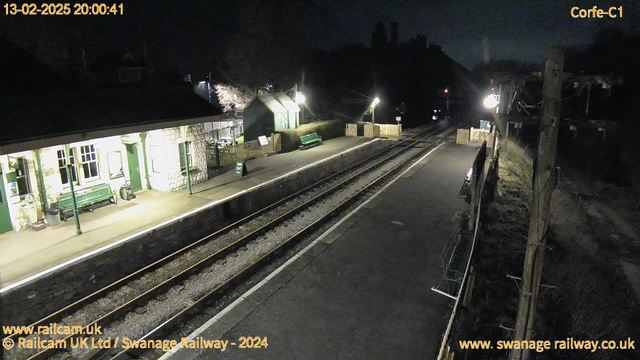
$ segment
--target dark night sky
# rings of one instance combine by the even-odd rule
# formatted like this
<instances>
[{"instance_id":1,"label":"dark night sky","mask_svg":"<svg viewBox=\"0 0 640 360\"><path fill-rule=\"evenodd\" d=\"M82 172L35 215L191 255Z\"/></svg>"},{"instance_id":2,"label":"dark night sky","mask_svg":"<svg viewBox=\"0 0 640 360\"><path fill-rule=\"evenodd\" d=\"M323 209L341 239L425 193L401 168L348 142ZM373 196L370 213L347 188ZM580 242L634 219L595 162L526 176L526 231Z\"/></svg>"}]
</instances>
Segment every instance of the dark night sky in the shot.
<instances>
[{"instance_id":1,"label":"dark night sky","mask_svg":"<svg viewBox=\"0 0 640 360\"><path fill-rule=\"evenodd\" d=\"M487 38L492 59L518 59L528 61L543 61L549 45L585 46L600 29L615 27L638 33L640 25L640 2L619 0L615 1L544 0L530 1L455 1L395 0L316 0L320 6L353 41L369 43L372 26L376 21L384 21L389 34L389 22L398 21L400 41L407 40L419 33L426 35L427 41L440 44L448 55L468 68L483 60L483 38ZM595 5L607 9L611 6L623 6L624 19L575 19L570 16L572 6L585 8ZM332 36L319 36L314 38L314 43L326 48L341 42L342 34L333 31Z\"/></svg>"},{"instance_id":2,"label":"dark night sky","mask_svg":"<svg viewBox=\"0 0 640 360\"><path fill-rule=\"evenodd\" d=\"M571 6L585 7L594 6L592 1L573 0L569 1L555 0L520 1L503 0L489 1L368 0L306 0L290 1L278 0L198 1L176 0L149 0L125 2L127 15L120 17L98 17L70 20L83 24L82 40L88 58L111 49L123 49L134 52L141 52L142 44L146 44L148 53L163 59L164 65L177 65L184 71L195 71L210 67L226 46L235 41L257 41L244 35L221 30L222 27L273 39L282 43L328 50L349 42L370 45L371 33L377 21L384 21L388 35L391 21L399 22L399 41L407 41L418 33L426 35L427 42L440 44L446 53L469 69L483 60L484 44L488 44L489 55L492 60L505 59L517 59L529 62L541 62L544 58L549 45L585 47L600 29L616 27L632 33L638 33L640 28L640 2L625 0L598 0L599 7L623 6L623 19L573 19L570 14ZM58 19L39 17L10 18L3 15L1 32L9 34L11 39L32 50L39 44L49 44L46 35L52 36L55 25L43 30L44 24ZM263 21L268 15L272 24Z\"/></svg>"}]
</instances>

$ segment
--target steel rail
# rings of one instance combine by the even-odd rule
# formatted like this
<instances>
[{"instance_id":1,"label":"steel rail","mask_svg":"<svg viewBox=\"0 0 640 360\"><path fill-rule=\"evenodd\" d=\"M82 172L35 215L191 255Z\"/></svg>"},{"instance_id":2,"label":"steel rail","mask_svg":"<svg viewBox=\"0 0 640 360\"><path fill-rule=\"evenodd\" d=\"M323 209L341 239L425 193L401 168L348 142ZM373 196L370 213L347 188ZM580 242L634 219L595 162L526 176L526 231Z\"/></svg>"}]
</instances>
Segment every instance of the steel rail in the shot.
<instances>
[{"instance_id":1,"label":"steel rail","mask_svg":"<svg viewBox=\"0 0 640 360\"><path fill-rule=\"evenodd\" d=\"M206 294L202 296L142 337L137 341L148 340L158 336L167 329L178 323L190 314L193 314L198 308L203 306L211 301L221 297L225 291L239 281L253 274L269 262L271 258L288 249L294 246L312 231L322 225L325 221L338 213L354 201L364 195L380 182L384 179L400 171L403 167L411 164L436 146L437 142L434 142L410 158L395 166L340 203L329 212L316 220L270 251L251 264L242 269L235 275ZM132 352L140 351L140 349L124 349L111 358L111 360L121 359L126 355ZM446 128L443 132L447 132Z\"/></svg>"},{"instance_id":2,"label":"steel rail","mask_svg":"<svg viewBox=\"0 0 640 360\"><path fill-rule=\"evenodd\" d=\"M217 237L234 229L281 205L304 193L314 189L318 186L344 174L382 155L392 149L400 146L425 133L435 126L430 126L425 130L400 141L398 143L384 149L347 168L327 176L312 184L298 191L232 223L198 240L193 242L178 250L142 268L132 273L121 278L110 284L95 291L55 312L50 314L27 326L36 328L41 325L60 321L60 319L76 310L86 304L95 300L104 294L118 289L127 283L137 279L169 262L188 251L193 249L206 243L213 238ZM0 339L14 339L21 336L19 334L9 334Z\"/></svg>"},{"instance_id":3,"label":"steel rail","mask_svg":"<svg viewBox=\"0 0 640 360\"><path fill-rule=\"evenodd\" d=\"M359 171L354 175L280 216L194 264L168 279L121 305L82 328L86 329L99 324L124 312L141 303L146 302L159 293L166 290L204 267L226 256L261 235L272 229L323 198L338 190L367 172L383 164L390 159L412 147L406 146L371 165ZM146 274L153 265L155 269L168 261L162 261L170 257L175 258L177 253L181 254L203 242L230 230L247 221L254 218L280 204L320 184L328 181L345 172L350 171L374 157L378 157L391 149L409 142L418 143L424 139L431 136L441 130L438 129L416 140L413 138L425 134L428 130L423 131L392 146L379 153L373 155L349 168L327 177L296 193L209 235L166 257L138 271L147 269ZM62 350L53 348L43 350L28 358L29 360L42 358L44 355ZM62 340L68 341L82 334L74 334L66 337ZM130 280L137 272L117 281L120 282L126 279ZM74 304L77 308L81 304L75 303L62 310L67 309ZM95 297L94 293L85 298ZM113 289L114 283L107 287ZM103 287L99 292L105 292Z\"/></svg>"}]
</instances>

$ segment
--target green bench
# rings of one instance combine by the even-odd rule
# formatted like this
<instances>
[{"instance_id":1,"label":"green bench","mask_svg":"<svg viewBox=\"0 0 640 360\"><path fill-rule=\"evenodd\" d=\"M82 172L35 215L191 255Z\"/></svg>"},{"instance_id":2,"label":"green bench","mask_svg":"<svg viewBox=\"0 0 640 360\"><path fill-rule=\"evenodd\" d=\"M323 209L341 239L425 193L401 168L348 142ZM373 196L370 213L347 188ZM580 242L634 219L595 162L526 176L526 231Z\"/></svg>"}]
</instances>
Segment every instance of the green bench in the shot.
<instances>
[{"instance_id":1,"label":"green bench","mask_svg":"<svg viewBox=\"0 0 640 360\"><path fill-rule=\"evenodd\" d=\"M300 137L301 144L299 148L301 150L305 148L321 144L322 143L322 139L316 132L312 132L314 133L307 134Z\"/></svg>"},{"instance_id":2,"label":"green bench","mask_svg":"<svg viewBox=\"0 0 640 360\"><path fill-rule=\"evenodd\" d=\"M75 191L76 201L78 209L88 207L89 211L93 211L94 204L104 201L109 200L114 203L117 203L117 195L113 193L109 184L100 184L91 187ZM62 194L58 198L58 206L61 218L64 222L68 218L73 216L73 201L71 193Z\"/></svg>"}]
</instances>

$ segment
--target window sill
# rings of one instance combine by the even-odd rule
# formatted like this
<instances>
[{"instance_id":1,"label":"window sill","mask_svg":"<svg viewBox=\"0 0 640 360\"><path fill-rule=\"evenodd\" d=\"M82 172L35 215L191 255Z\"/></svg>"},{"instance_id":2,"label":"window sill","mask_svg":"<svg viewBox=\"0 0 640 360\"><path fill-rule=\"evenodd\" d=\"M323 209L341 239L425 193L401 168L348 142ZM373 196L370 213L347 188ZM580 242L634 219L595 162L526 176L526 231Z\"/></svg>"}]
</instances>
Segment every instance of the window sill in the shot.
<instances>
[{"instance_id":1,"label":"window sill","mask_svg":"<svg viewBox=\"0 0 640 360\"><path fill-rule=\"evenodd\" d=\"M96 177L92 178L85 178L83 184L82 182L81 186L92 186L91 184L98 182L101 180L100 177Z\"/></svg>"},{"instance_id":2,"label":"window sill","mask_svg":"<svg viewBox=\"0 0 640 360\"><path fill-rule=\"evenodd\" d=\"M190 174L191 173L199 172L200 171L199 168L195 167L190 167L189 170ZM186 176L186 170L181 170L181 174L184 176Z\"/></svg>"}]
</instances>

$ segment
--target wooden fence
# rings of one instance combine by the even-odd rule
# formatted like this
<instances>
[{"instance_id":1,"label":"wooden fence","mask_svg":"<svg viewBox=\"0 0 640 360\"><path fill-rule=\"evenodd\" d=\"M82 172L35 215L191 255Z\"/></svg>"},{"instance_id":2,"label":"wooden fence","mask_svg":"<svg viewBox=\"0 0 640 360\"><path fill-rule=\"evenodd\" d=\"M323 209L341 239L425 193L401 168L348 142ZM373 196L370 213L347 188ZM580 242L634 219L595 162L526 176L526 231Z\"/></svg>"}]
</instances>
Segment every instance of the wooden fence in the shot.
<instances>
[{"instance_id":1,"label":"wooden fence","mask_svg":"<svg viewBox=\"0 0 640 360\"><path fill-rule=\"evenodd\" d=\"M469 144L470 135L469 134L469 130L467 129L457 129L457 134L456 143L459 144Z\"/></svg>"},{"instance_id":2,"label":"wooden fence","mask_svg":"<svg viewBox=\"0 0 640 360\"><path fill-rule=\"evenodd\" d=\"M349 123L345 124L345 136L357 137L357 124L353 123Z\"/></svg>"},{"instance_id":3,"label":"wooden fence","mask_svg":"<svg viewBox=\"0 0 640 360\"><path fill-rule=\"evenodd\" d=\"M261 145L259 140L249 141L242 144L227 147L223 148L207 147L207 162L208 168L214 169L223 168L234 164L239 160L247 160L281 152L281 134L273 134L272 136L267 138L268 142L266 145ZM212 178L211 174L208 178Z\"/></svg>"},{"instance_id":4,"label":"wooden fence","mask_svg":"<svg viewBox=\"0 0 640 360\"><path fill-rule=\"evenodd\" d=\"M457 134L456 143L461 144L474 144L478 145L483 143L485 140L488 144L492 144L494 139L493 139L495 132L490 131L490 130L474 128L473 127L469 129L458 129Z\"/></svg>"},{"instance_id":5,"label":"wooden fence","mask_svg":"<svg viewBox=\"0 0 640 360\"><path fill-rule=\"evenodd\" d=\"M380 136L400 136L402 133L402 127L401 125L393 124L377 124L380 128Z\"/></svg>"}]
</instances>

